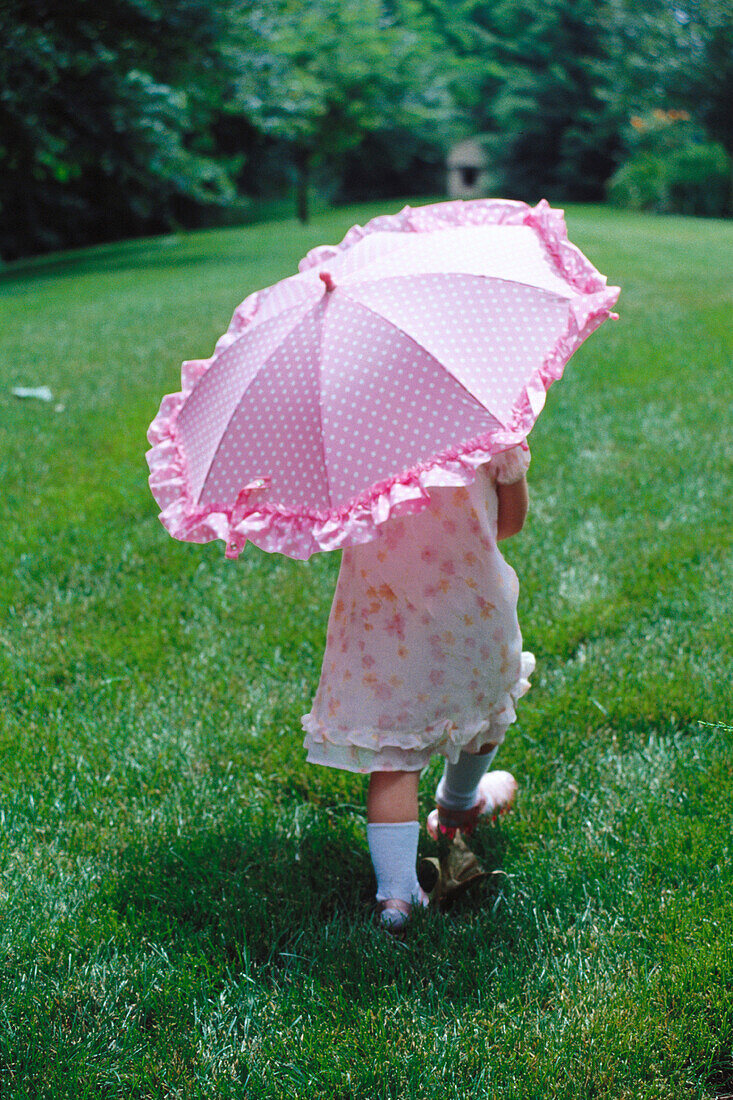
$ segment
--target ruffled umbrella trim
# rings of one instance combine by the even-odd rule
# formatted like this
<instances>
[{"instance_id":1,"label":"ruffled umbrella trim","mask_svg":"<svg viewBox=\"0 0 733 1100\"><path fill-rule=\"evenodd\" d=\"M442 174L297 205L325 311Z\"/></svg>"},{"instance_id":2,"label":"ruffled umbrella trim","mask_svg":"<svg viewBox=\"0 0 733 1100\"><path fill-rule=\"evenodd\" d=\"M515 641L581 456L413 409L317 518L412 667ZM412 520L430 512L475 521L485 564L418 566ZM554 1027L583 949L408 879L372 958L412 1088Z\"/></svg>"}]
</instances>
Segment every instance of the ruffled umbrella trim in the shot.
<instances>
[{"instance_id":1,"label":"ruffled umbrella trim","mask_svg":"<svg viewBox=\"0 0 733 1100\"><path fill-rule=\"evenodd\" d=\"M420 770L428 765L432 756L441 754L455 764L462 751L476 752L488 743L501 745L509 727L516 720L515 703L531 689L529 679L535 667L534 655L526 651L521 654L520 674L516 682L506 689L487 715L465 715L459 723L448 720L443 721L442 737L439 728L391 731L368 727L362 727L343 731L326 726L309 714L300 719L307 734L304 741L308 762L322 764L354 772L364 773L376 770Z\"/></svg>"},{"instance_id":2,"label":"ruffled umbrella trim","mask_svg":"<svg viewBox=\"0 0 733 1100\"><path fill-rule=\"evenodd\" d=\"M265 486L257 481L243 487L234 505L211 503L201 508L189 493L185 456L176 433L178 415L197 381L238 334L256 321L261 292L249 296L235 311L227 333L221 337L211 358L182 363L182 390L165 396L147 435L152 448L147 454L150 488L161 509L160 520L174 538L198 543L224 539L228 558L237 558L248 540L267 552L279 552L297 559L307 559L314 553L372 541L388 518L421 511L428 506L430 488L468 485L474 481L476 469L496 454L524 442L544 404L549 385L561 377L567 361L584 340L609 316L619 294L568 239L562 210L554 210L543 200L534 209L521 202L491 200L457 201L416 208L405 207L399 214L379 216L363 226L353 226L338 246L324 246L311 250L300 264L301 271L323 263L373 232L426 232L458 225L501 224L529 225L535 229L557 271L583 296L572 302L568 326L540 367L534 372L515 405L506 427L500 426L373 485L340 508L324 511L299 511L258 499Z\"/></svg>"}]
</instances>

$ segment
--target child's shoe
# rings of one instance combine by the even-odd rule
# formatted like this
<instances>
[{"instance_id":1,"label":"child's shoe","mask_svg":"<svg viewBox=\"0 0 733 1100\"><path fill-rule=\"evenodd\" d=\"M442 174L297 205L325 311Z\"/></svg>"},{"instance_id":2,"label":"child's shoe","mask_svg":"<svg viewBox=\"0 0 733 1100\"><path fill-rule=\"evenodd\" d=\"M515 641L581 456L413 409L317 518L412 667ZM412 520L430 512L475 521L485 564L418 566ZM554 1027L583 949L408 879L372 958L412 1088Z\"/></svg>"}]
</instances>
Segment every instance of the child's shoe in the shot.
<instances>
[{"instance_id":1,"label":"child's shoe","mask_svg":"<svg viewBox=\"0 0 733 1100\"><path fill-rule=\"evenodd\" d=\"M430 899L426 890L421 887L419 896L411 902L396 898L385 899L378 903L377 908L380 927L385 931L394 936L402 936L409 921L414 907L426 907Z\"/></svg>"},{"instance_id":2,"label":"child's shoe","mask_svg":"<svg viewBox=\"0 0 733 1100\"><path fill-rule=\"evenodd\" d=\"M507 811L513 803L518 783L510 773L505 771L491 771L484 775L478 784L479 798L475 806L468 810L455 810L438 804L427 818L427 830L432 839L437 841L441 837L453 839L458 831L465 835L472 835L480 816L490 816L494 821L498 815Z\"/></svg>"}]
</instances>

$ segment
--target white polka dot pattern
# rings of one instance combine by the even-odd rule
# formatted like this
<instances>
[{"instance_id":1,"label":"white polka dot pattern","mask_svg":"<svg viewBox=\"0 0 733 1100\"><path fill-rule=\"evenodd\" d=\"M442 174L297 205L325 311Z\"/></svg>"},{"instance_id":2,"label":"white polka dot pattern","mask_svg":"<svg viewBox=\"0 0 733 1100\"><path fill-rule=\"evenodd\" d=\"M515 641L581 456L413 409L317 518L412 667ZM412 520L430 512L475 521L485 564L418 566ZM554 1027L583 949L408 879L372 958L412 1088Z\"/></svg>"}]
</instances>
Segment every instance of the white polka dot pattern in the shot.
<instances>
[{"instance_id":1,"label":"white polka dot pattern","mask_svg":"<svg viewBox=\"0 0 733 1100\"><path fill-rule=\"evenodd\" d=\"M344 288L349 295L407 332L504 425L508 425L513 408L529 374L541 367L547 351L567 327L568 303L546 292L507 282L462 275L450 278L434 275L404 277Z\"/></svg>"},{"instance_id":2,"label":"white polka dot pattern","mask_svg":"<svg viewBox=\"0 0 733 1100\"><path fill-rule=\"evenodd\" d=\"M292 276L256 293L256 309L251 314L247 306L251 299L247 299L235 310L229 331L237 333L245 329L251 329L276 316L298 305L311 305L320 299L323 288L316 272L310 272L303 276Z\"/></svg>"},{"instance_id":3,"label":"white polka dot pattern","mask_svg":"<svg viewBox=\"0 0 733 1100\"><path fill-rule=\"evenodd\" d=\"M220 460L217 450L243 394L260 369L302 317L305 307L301 305L246 331L227 348L216 360L214 369L209 369L199 380L179 414L176 433L185 452L191 494L197 501L214 462ZM240 473L232 470L234 477Z\"/></svg>"},{"instance_id":4,"label":"white polka dot pattern","mask_svg":"<svg viewBox=\"0 0 733 1100\"><path fill-rule=\"evenodd\" d=\"M324 429L324 442L333 506L345 503L368 485L399 473L445 449L488 431L494 422L483 407L446 373L440 363L401 331L388 323L378 323L373 313L336 291L328 297L325 316L321 382Z\"/></svg>"},{"instance_id":5,"label":"white polka dot pattern","mask_svg":"<svg viewBox=\"0 0 733 1100\"><path fill-rule=\"evenodd\" d=\"M201 506L230 505L253 478L268 478L265 498L287 508L322 510L343 507L367 485L390 478L435 454L487 432L496 421L508 427L518 394L567 326L571 290L550 267L534 232L528 226L450 227L431 234L372 234L327 263L334 291L327 291L318 269L310 269L261 292L256 315L219 357L192 393L179 418L179 435L185 446L191 490Z\"/></svg>"},{"instance_id":6,"label":"white polka dot pattern","mask_svg":"<svg viewBox=\"0 0 733 1100\"><path fill-rule=\"evenodd\" d=\"M234 501L243 485L258 477L270 479L268 497L290 506L307 499L310 507L322 510L330 507L328 480L324 466L319 397L319 348L323 304L307 313L294 330L283 339L277 350L266 359L244 392L226 428L200 498L202 503L213 501Z\"/></svg>"},{"instance_id":7,"label":"white polka dot pattern","mask_svg":"<svg viewBox=\"0 0 733 1100\"><path fill-rule=\"evenodd\" d=\"M404 249L406 238L404 234L386 233L371 234L359 241L351 248L328 259L316 270L327 269L337 276L339 284L343 282L350 273L365 271L369 265L394 251L400 252ZM312 273L312 269L293 277L295 279L305 278Z\"/></svg>"},{"instance_id":8,"label":"white polka dot pattern","mask_svg":"<svg viewBox=\"0 0 733 1100\"><path fill-rule=\"evenodd\" d=\"M403 275L422 274L456 275L461 274L495 278L544 290L566 299L573 297L573 289L558 274L536 235L530 227L522 225L447 228L430 234L395 235L383 234L382 238L392 238L387 247L365 249L374 238L366 238L349 252L351 263L339 275L339 283L350 288L356 283L381 281ZM361 252L361 260L354 254Z\"/></svg>"},{"instance_id":9,"label":"white polka dot pattern","mask_svg":"<svg viewBox=\"0 0 733 1100\"><path fill-rule=\"evenodd\" d=\"M578 345L609 316L618 294L567 239L562 211L500 199L437 204L376 218L365 227L353 226L340 245L313 249L301 263L298 274L249 296L236 310L211 359L184 364L181 393L166 396L148 434L151 489L162 507L161 520L175 537L199 541L225 537L229 556L237 556L248 539L267 549L307 558L313 551L359 544L373 539L388 517L423 511L432 487L470 485L480 464L525 439L543 405L546 392Z\"/></svg>"}]
</instances>

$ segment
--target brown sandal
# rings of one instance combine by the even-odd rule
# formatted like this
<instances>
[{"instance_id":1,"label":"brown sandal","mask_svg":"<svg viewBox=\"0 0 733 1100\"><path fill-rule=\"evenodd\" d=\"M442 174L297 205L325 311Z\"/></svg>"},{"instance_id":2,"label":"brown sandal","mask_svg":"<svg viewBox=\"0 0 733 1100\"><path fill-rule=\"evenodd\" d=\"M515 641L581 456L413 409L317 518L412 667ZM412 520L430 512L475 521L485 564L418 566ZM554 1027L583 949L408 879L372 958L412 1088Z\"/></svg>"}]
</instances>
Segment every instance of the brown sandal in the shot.
<instances>
[{"instance_id":1,"label":"brown sandal","mask_svg":"<svg viewBox=\"0 0 733 1100\"><path fill-rule=\"evenodd\" d=\"M430 812L427 819L427 832L432 839L437 840L442 836L452 841L459 832L467 836L473 833L481 816L489 816L493 822L498 815L505 813L513 803L518 783L510 773L505 771L494 771L485 773L479 784L479 799L475 806L468 810L456 810L437 804L435 809Z\"/></svg>"}]
</instances>

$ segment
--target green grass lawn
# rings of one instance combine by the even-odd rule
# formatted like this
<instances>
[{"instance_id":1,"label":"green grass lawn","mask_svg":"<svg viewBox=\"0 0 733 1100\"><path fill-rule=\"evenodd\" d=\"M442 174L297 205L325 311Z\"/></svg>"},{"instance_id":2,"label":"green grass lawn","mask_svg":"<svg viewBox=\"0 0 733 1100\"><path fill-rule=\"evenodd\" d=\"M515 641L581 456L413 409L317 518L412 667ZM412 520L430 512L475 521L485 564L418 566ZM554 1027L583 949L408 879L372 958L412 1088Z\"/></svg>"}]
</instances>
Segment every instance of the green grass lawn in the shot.
<instances>
[{"instance_id":1,"label":"green grass lawn","mask_svg":"<svg viewBox=\"0 0 733 1100\"><path fill-rule=\"evenodd\" d=\"M481 832L475 847L496 875L448 914L421 914L403 944L379 934L370 918L373 883L365 838L364 779L304 764L299 722L316 686L338 556L320 555L303 565L247 547L237 564L225 561L221 544L179 545L161 528L146 481L145 432L163 393L178 389L180 359L207 355L244 294L292 272L301 254L378 211L352 208L320 215L309 228L285 223L127 243L13 266L0 279L1 684L0 749L0 1093L3 1098L209 1098L669 1100L733 1095L733 1008L731 594L731 224L573 207L567 212L571 237L622 291L619 323L605 325L576 355L532 434L531 513L525 530L504 548L521 581L520 622L539 667L499 759L521 782L517 808L500 826ZM12 385L50 385L55 402L18 401ZM440 769L436 761L420 785L424 816Z\"/></svg>"}]
</instances>

